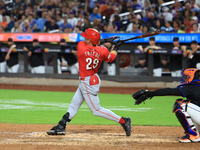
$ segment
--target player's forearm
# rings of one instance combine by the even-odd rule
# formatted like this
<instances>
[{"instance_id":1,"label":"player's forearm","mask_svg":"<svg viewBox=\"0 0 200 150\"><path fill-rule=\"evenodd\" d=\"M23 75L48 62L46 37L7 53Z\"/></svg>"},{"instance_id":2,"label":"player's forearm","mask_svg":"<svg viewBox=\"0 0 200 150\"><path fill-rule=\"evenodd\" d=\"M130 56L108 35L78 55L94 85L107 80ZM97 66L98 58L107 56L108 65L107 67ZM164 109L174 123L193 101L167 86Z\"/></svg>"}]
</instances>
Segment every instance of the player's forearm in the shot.
<instances>
[{"instance_id":1,"label":"player's forearm","mask_svg":"<svg viewBox=\"0 0 200 150\"><path fill-rule=\"evenodd\" d=\"M16 46L17 45L12 45L9 49L8 54L7 52L8 56L13 50Z\"/></svg>"},{"instance_id":2,"label":"player's forearm","mask_svg":"<svg viewBox=\"0 0 200 150\"><path fill-rule=\"evenodd\" d=\"M162 89L161 89L153 91L149 91L145 94L149 97L158 96L165 96L170 95L179 96L183 96L181 91L177 88L164 88Z\"/></svg>"},{"instance_id":3,"label":"player's forearm","mask_svg":"<svg viewBox=\"0 0 200 150\"><path fill-rule=\"evenodd\" d=\"M117 51L114 50L110 52L110 57L108 61L106 62L113 62L115 59L117 55Z\"/></svg>"}]
</instances>

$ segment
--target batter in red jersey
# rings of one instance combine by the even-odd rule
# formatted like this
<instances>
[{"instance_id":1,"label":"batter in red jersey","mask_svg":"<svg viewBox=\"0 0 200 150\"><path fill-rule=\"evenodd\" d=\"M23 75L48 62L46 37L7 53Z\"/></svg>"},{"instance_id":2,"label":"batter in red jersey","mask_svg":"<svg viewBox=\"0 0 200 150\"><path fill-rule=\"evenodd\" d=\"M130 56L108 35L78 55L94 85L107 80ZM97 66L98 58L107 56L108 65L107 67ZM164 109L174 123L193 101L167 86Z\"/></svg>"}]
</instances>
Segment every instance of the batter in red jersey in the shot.
<instances>
[{"instance_id":1,"label":"batter in red jersey","mask_svg":"<svg viewBox=\"0 0 200 150\"><path fill-rule=\"evenodd\" d=\"M128 118L121 117L117 115L113 112L100 106L100 103L98 95L99 90L101 81L97 73L100 65L101 64L103 60L107 62L112 62L116 58L117 52L116 50L113 50L109 53L108 49L103 46L98 46L100 43L100 33L96 30L92 28L89 28L84 32L80 34L85 38L85 41L80 41L77 46L77 53L79 65L80 84L72 100L67 112L59 122L57 126L55 126L50 130L47 131L47 134L52 135L62 135L66 133L65 129L67 124L74 118L78 111L82 103L85 101L87 105L93 114L96 116L102 117L120 123L125 131L127 136L131 136L131 118L127 117ZM117 48L119 44L117 41L116 44L115 49Z\"/></svg>"}]
</instances>

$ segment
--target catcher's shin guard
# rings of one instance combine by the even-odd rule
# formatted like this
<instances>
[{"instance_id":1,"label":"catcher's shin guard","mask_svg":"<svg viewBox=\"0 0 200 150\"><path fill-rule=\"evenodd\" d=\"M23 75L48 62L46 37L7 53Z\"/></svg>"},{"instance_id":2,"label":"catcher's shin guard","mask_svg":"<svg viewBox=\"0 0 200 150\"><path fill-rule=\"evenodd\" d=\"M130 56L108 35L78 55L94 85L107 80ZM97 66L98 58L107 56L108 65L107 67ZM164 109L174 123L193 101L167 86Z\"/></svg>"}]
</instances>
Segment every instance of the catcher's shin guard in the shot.
<instances>
[{"instance_id":1,"label":"catcher's shin guard","mask_svg":"<svg viewBox=\"0 0 200 150\"><path fill-rule=\"evenodd\" d=\"M186 101L181 99L177 99L175 103L173 108L173 112L175 113L177 118L181 124L185 131L185 133L191 134L192 135L196 135L194 136L198 135L198 133L194 124L191 118L187 112L187 105L189 102L190 101ZM184 110L182 107L184 105L186 105Z\"/></svg>"}]
</instances>

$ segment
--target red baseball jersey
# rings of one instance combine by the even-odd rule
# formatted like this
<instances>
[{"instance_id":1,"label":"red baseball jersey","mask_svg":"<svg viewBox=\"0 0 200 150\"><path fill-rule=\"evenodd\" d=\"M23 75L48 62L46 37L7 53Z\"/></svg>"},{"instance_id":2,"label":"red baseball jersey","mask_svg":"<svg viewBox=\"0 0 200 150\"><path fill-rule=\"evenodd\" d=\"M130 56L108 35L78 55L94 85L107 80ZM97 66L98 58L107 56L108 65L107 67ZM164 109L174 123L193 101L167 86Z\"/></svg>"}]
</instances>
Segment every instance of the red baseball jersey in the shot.
<instances>
[{"instance_id":1,"label":"red baseball jersey","mask_svg":"<svg viewBox=\"0 0 200 150\"><path fill-rule=\"evenodd\" d=\"M103 60L107 62L113 62L116 57L116 55L109 52L109 51L106 47L102 46L93 46L87 45L84 41L80 41L77 46L77 52L79 67L79 75L82 77L90 76L93 75L98 72L99 67Z\"/></svg>"}]
</instances>

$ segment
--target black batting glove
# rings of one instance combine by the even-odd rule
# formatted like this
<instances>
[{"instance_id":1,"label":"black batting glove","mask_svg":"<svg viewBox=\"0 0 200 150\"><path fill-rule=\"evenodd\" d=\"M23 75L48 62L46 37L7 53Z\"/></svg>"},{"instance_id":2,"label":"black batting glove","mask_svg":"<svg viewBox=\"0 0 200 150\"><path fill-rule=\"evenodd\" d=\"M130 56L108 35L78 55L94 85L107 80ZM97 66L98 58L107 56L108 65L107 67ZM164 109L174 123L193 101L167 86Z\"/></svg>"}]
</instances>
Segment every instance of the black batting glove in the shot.
<instances>
[{"instance_id":1,"label":"black batting glove","mask_svg":"<svg viewBox=\"0 0 200 150\"><path fill-rule=\"evenodd\" d=\"M120 37L118 36L114 36L116 37L112 37L103 39L100 40L100 44L107 43L108 42L112 44L116 44L117 43L113 41L115 40Z\"/></svg>"},{"instance_id":2,"label":"black batting glove","mask_svg":"<svg viewBox=\"0 0 200 150\"><path fill-rule=\"evenodd\" d=\"M121 40L119 40L116 42L115 43L114 51L115 49L117 51L119 48L124 42L124 41L120 39Z\"/></svg>"}]
</instances>

